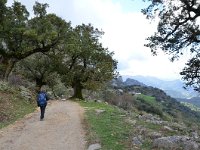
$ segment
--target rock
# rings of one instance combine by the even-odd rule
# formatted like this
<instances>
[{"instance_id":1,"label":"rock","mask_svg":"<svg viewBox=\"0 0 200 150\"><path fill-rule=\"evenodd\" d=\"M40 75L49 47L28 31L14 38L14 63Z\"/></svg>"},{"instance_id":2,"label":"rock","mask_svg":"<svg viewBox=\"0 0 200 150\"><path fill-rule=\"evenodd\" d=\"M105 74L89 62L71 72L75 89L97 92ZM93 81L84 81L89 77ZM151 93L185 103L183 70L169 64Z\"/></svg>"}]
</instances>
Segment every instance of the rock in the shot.
<instances>
[{"instance_id":1,"label":"rock","mask_svg":"<svg viewBox=\"0 0 200 150\"><path fill-rule=\"evenodd\" d=\"M147 135L149 133L148 129L142 126L137 126L136 129L137 133L141 135Z\"/></svg>"},{"instance_id":2,"label":"rock","mask_svg":"<svg viewBox=\"0 0 200 150\"><path fill-rule=\"evenodd\" d=\"M140 115L137 117L141 120L145 120L143 121L149 122L154 124L163 125L169 123L166 121L160 120L162 119L158 117L151 114L142 114L144 115Z\"/></svg>"},{"instance_id":3,"label":"rock","mask_svg":"<svg viewBox=\"0 0 200 150\"><path fill-rule=\"evenodd\" d=\"M118 89L118 92L121 94L123 94L124 91L122 89Z\"/></svg>"},{"instance_id":4,"label":"rock","mask_svg":"<svg viewBox=\"0 0 200 150\"><path fill-rule=\"evenodd\" d=\"M142 136L140 135L136 137L133 137L132 141L133 145L142 145L143 141Z\"/></svg>"},{"instance_id":5,"label":"rock","mask_svg":"<svg viewBox=\"0 0 200 150\"><path fill-rule=\"evenodd\" d=\"M199 150L200 147L198 146L200 145L193 141L186 141L182 144L184 144L183 148L185 149L183 150Z\"/></svg>"},{"instance_id":6,"label":"rock","mask_svg":"<svg viewBox=\"0 0 200 150\"><path fill-rule=\"evenodd\" d=\"M95 101L98 103L102 103L104 101L100 100Z\"/></svg>"},{"instance_id":7,"label":"rock","mask_svg":"<svg viewBox=\"0 0 200 150\"><path fill-rule=\"evenodd\" d=\"M180 131L185 131L187 128L185 124L183 123L171 123L170 126L174 128L173 129Z\"/></svg>"},{"instance_id":8,"label":"rock","mask_svg":"<svg viewBox=\"0 0 200 150\"><path fill-rule=\"evenodd\" d=\"M199 139L199 136L196 130L195 132L193 132L191 133L193 138L195 139Z\"/></svg>"},{"instance_id":9,"label":"rock","mask_svg":"<svg viewBox=\"0 0 200 150\"><path fill-rule=\"evenodd\" d=\"M95 109L96 114L98 115L104 112L105 112L105 110L97 109Z\"/></svg>"},{"instance_id":10,"label":"rock","mask_svg":"<svg viewBox=\"0 0 200 150\"><path fill-rule=\"evenodd\" d=\"M158 138L153 141L153 147L155 148L167 150L172 150L176 149L181 148L184 150L199 150L199 146L196 142L192 141L189 137L185 136L170 136L168 137L164 137Z\"/></svg>"},{"instance_id":11,"label":"rock","mask_svg":"<svg viewBox=\"0 0 200 150\"><path fill-rule=\"evenodd\" d=\"M88 150L97 150L101 149L101 145L98 143L94 144L93 144L89 146Z\"/></svg>"},{"instance_id":12,"label":"rock","mask_svg":"<svg viewBox=\"0 0 200 150\"><path fill-rule=\"evenodd\" d=\"M148 136L152 139L154 139L162 137L162 134L158 132L151 132L147 134L149 135Z\"/></svg>"},{"instance_id":13,"label":"rock","mask_svg":"<svg viewBox=\"0 0 200 150\"><path fill-rule=\"evenodd\" d=\"M136 124L136 120L127 119L126 122L130 123L131 125L135 125Z\"/></svg>"},{"instance_id":14,"label":"rock","mask_svg":"<svg viewBox=\"0 0 200 150\"><path fill-rule=\"evenodd\" d=\"M163 126L162 130L167 131L175 131L173 129L167 126Z\"/></svg>"}]
</instances>

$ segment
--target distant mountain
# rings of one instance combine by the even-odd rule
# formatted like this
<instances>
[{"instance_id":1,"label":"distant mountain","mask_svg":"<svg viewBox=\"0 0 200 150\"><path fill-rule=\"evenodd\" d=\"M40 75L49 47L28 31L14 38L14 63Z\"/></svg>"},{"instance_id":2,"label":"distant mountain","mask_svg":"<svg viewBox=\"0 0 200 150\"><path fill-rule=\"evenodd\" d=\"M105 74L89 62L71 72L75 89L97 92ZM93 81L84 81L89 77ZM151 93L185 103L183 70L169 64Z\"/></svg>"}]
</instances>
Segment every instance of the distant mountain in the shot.
<instances>
[{"instance_id":1,"label":"distant mountain","mask_svg":"<svg viewBox=\"0 0 200 150\"><path fill-rule=\"evenodd\" d=\"M140 96L138 97L139 99L134 100L134 106L135 106L139 109L140 109L144 110L148 112L149 111L158 115L161 115L163 112L168 114L176 118L182 116L188 119L196 118L198 121L200 118L200 113L192 111L190 108L183 105L174 98L173 98L168 95L162 90L161 89L149 86L133 85L129 85L129 86L124 84L124 86L116 87L113 88L118 91L120 90L126 93L141 93L142 98L144 95L148 97L149 96L155 98L154 101L156 103L149 103L150 101L152 102L152 98L151 100L149 99L145 102ZM152 108L155 107L158 106L159 108L159 110Z\"/></svg>"},{"instance_id":2,"label":"distant mountain","mask_svg":"<svg viewBox=\"0 0 200 150\"><path fill-rule=\"evenodd\" d=\"M129 79L131 78L125 79L127 80L123 82L123 78L121 77L116 78L118 79L113 79L112 82L112 86L115 87L122 87L126 86L135 85L146 86L146 85L134 79Z\"/></svg>"},{"instance_id":3,"label":"distant mountain","mask_svg":"<svg viewBox=\"0 0 200 150\"><path fill-rule=\"evenodd\" d=\"M177 100L181 102L185 102L190 103L198 107L200 107L200 97L194 97L190 99L182 99L178 98Z\"/></svg>"},{"instance_id":4,"label":"distant mountain","mask_svg":"<svg viewBox=\"0 0 200 150\"><path fill-rule=\"evenodd\" d=\"M125 82L123 83L128 86L131 85L135 85L146 86L146 85L134 79L128 78L127 78Z\"/></svg>"},{"instance_id":5,"label":"distant mountain","mask_svg":"<svg viewBox=\"0 0 200 150\"><path fill-rule=\"evenodd\" d=\"M167 93L170 96L174 98L184 98L189 99L187 98L197 97L198 95L198 93L191 89L186 90L186 89L182 88L184 87L184 83L180 80L167 81L159 79L155 77L145 76L122 76L124 81L128 79L133 79L138 81L148 86L156 87L157 88L161 89Z\"/></svg>"}]
</instances>

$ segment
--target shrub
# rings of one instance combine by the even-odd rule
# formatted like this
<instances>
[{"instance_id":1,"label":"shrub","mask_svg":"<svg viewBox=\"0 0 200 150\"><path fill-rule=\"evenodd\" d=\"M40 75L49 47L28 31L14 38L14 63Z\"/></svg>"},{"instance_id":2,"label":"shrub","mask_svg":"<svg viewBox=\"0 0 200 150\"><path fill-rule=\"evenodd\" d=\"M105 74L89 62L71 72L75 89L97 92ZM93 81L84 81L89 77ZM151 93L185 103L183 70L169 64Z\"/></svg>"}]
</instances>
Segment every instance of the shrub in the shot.
<instances>
[{"instance_id":1,"label":"shrub","mask_svg":"<svg viewBox=\"0 0 200 150\"><path fill-rule=\"evenodd\" d=\"M10 77L9 75L9 80L8 80L11 85L16 85L14 86L18 85L21 85L22 82L20 78L18 77L20 76L12 75Z\"/></svg>"},{"instance_id":2,"label":"shrub","mask_svg":"<svg viewBox=\"0 0 200 150\"><path fill-rule=\"evenodd\" d=\"M121 94L112 94L112 96L110 95L111 96L109 100L107 100L107 102L113 105L115 105L119 107L125 109L123 110L128 110L132 108L134 105L134 99L135 99L132 95L125 93Z\"/></svg>"},{"instance_id":3,"label":"shrub","mask_svg":"<svg viewBox=\"0 0 200 150\"><path fill-rule=\"evenodd\" d=\"M163 113L161 108L159 108L159 105L155 103L151 102L153 101L146 100L142 97L137 97L136 102L135 100L136 104L135 102L136 105L135 105L138 110L147 112L148 113L156 114L162 117L163 117Z\"/></svg>"},{"instance_id":4,"label":"shrub","mask_svg":"<svg viewBox=\"0 0 200 150\"><path fill-rule=\"evenodd\" d=\"M2 91L7 92L5 91L10 92L13 90L12 87L7 83L9 82L1 81L0 82L0 91Z\"/></svg>"}]
</instances>

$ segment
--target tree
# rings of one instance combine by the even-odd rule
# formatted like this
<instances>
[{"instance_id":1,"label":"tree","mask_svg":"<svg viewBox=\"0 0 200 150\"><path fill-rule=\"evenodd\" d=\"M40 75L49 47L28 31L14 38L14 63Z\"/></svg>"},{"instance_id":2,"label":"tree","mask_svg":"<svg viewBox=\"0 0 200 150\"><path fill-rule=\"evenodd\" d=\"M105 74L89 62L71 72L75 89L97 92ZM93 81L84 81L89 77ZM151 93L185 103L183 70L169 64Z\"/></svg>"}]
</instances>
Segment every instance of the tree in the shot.
<instances>
[{"instance_id":1,"label":"tree","mask_svg":"<svg viewBox=\"0 0 200 150\"><path fill-rule=\"evenodd\" d=\"M0 72L4 79L7 79L15 64L17 62L35 53L40 52L46 52L51 50L61 43L67 31L70 26L70 23L66 23L65 21L54 14L47 14L46 12L47 4L40 4L37 1L33 7L35 16L31 19L29 19L29 14L25 6L20 3L15 1L11 7L6 7L6 0L3 4L1 1L0 5L4 10L0 17L1 17L0 33L0 57L1 67L0 65L1 72Z\"/></svg>"},{"instance_id":2,"label":"tree","mask_svg":"<svg viewBox=\"0 0 200 150\"><path fill-rule=\"evenodd\" d=\"M90 24L88 25L83 24L75 27L71 34L70 38L66 47L66 54L61 55L63 56L62 61L60 66L65 66L60 69L63 76L63 80L66 84L66 85L70 86L74 89L74 93L73 98L83 99L82 93L82 89L91 89L93 90L100 87L100 85L107 81L112 79L117 74L116 71L117 63L112 57L113 53L108 51L105 47L104 49L102 45L99 41L99 39L103 34L103 32L96 29Z\"/></svg>"},{"instance_id":3,"label":"tree","mask_svg":"<svg viewBox=\"0 0 200 150\"><path fill-rule=\"evenodd\" d=\"M180 74L183 75L183 79L186 81L186 87L188 86L192 86L194 89L195 90L199 92L200 92L200 62L199 57L200 57L198 53L196 57L194 57L187 62L189 63L186 63L186 67L184 67L184 68Z\"/></svg>"},{"instance_id":4,"label":"tree","mask_svg":"<svg viewBox=\"0 0 200 150\"><path fill-rule=\"evenodd\" d=\"M172 61L178 58L182 55L188 51L192 53L194 57L190 59L181 73L183 75L183 79L187 81L186 85L190 85L199 84L199 72L200 70L198 62L200 62L200 56L199 58L200 48L199 50L200 42L200 31L199 24L198 20L200 15L200 2L197 0L144 0L151 2L148 8L141 10L147 17L152 19L159 16L159 21L156 33L147 39L150 42L146 46L151 48L152 53L156 55L158 49L161 49L168 54L172 55Z\"/></svg>"},{"instance_id":5,"label":"tree","mask_svg":"<svg viewBox=\"0 0 200 150\"><path fill-rule=\"evenodd\" d=\"M48 56L41 53L36 53L26 58L19 63L18 68L18 72L27 78L32 81L35 81L36 85L36 91L40 90L40 88L44 85L52 85L55 79L53 76L55 73L53 66L51 65L52 63L52 61Z\"/></svg>"}]
</instances>

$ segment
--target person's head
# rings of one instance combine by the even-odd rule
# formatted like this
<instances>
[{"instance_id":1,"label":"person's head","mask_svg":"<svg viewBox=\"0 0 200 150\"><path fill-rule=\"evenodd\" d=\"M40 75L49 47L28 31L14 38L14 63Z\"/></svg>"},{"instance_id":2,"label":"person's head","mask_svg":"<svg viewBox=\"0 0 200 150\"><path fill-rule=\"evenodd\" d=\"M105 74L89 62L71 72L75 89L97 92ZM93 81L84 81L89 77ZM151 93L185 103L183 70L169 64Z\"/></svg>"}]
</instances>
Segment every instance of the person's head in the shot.
<instances>
[{"instance_id":1,"label":"person's head","mask_svg":"<svg viewBox=\"0 0 200 150\"><path fill-rule=\"evenodd\" d=\"M40 92L46 92L46 90L45 86L42 86L40 90Z\"/></svg>"}]
</instances>

